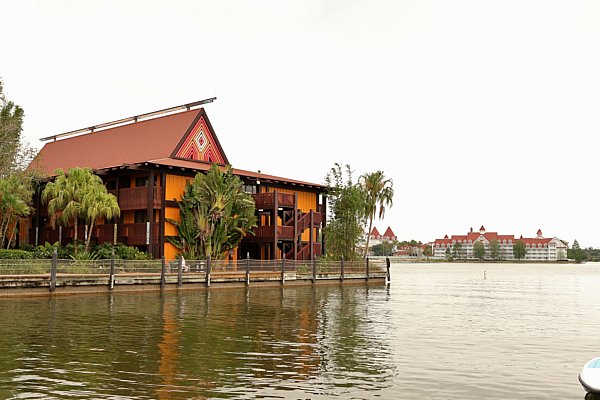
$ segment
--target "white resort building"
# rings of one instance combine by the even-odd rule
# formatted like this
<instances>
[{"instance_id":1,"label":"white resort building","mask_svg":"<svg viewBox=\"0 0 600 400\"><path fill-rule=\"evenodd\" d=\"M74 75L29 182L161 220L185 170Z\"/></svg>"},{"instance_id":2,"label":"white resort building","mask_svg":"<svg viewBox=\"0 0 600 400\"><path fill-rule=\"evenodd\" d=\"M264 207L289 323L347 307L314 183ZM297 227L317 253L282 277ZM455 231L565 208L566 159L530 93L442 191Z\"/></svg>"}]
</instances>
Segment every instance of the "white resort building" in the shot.
<instances>
[{"instance_id":1,"label":"white resort building","mask_svg":"<svg viewBox=\"0 0 600 400\"><path fill-rule=\"evenodd\" d=\"M500 235L496 232L486 232L485 228L482 226L478 232L474 232L472 227L467 235L453 235L449 238L447 234L443 239L437 239L431 244L432 248L432 256L435 258L445 258L451 255L455 258L466 259L475 259L474 250L474 244L478 242L482 242L485 249L485 259L493 259L489 244L496 240L499 245L498 259L503 260L510 260L514 259L513 248L514 244L518 241L524 242L526 253L523 260L540 260L555 261L567 259L567 244L557 238L544 238L541 230L538 230L535 238L525 238L521 237L517 239L512 235Z\"/></svg>"}]
</instances>

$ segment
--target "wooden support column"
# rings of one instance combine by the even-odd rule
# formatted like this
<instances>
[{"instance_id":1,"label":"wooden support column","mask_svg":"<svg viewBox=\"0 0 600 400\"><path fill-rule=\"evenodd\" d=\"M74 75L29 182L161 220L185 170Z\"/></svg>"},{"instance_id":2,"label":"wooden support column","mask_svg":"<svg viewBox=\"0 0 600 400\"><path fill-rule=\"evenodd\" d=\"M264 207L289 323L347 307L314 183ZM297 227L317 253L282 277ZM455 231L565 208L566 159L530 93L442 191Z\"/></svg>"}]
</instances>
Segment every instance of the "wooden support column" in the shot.
<instances>
[{"instance_id":1,"label":"wooden support column","mask_svg":"<svg viewBox=\"0 0 600 400\"><path fill-rule=\"evenodd\" d=\"M326 194L322 194L322 198L323 202L321 211L322 213L322 228L326 227L327 219L327 196ZM326 237L325 230L323 229L321 231L321 241L322 249L321 254L324 255L326 254Z\"/></svg>"},{"instance_id":2,"label":"wooden support column","mask_svg":"<svg viewBox=\"0 0 600 400\"><path fill-rule=\"evenodd\" d=\"M40 223L41 201L41 196L42 190L41 186L39 186L36 195L36 207L35 224L34 243L33 243L36 247L39 243L39 235L41 234Z\"/></svg>"},{"instance_id":3,"label":"wooden support column","mask_svg":"<svg viewBox=\"0 0 600 400\"><path fill-rule=\"evenodd\" d=\"M294 194L294 211L293 209L294 226L293 257L294 260L297 260L298 246L298 235L299 237L298 228L298 194L296 191Z\"/></svg>"},{"instance_id":4,"label":"wooden support column","mask_svg":"<svg viewBox=\"0 0 600 400\"><path fill-rule=\"evenodd\" d=\"M164 258L165 233L165 217L166 195L166 175L163 171L160 176L160 189L161 203L161 207L159 211L159 256Z\"/></svg>"},{"instance_id":5,"label":"wooden support column","mask_svg":"<svg viewBox=\"0 0 600 400\"><path fill-rule=\"evenodd\" d=\"M314 210L310 209L310 224L309 231L310 259L314 259L314 232L313 228L314 224Z\"/></svg>"},{"instance_id":6,"label":"wooden support column","mask_svg":"<svg viewBox=\"0 0 600 400\"><path fill-rule=\"evenodd\" d=\"M273 250L272 259L276 260L277 258L277 248L278 236L277 232L278 218L278 193L275 189L273 192L274 199L273 204L274 204L273 209L273 214L272 212L273 218L272 223L274 231Z\"/></svg>"},{"instance_id":7,"label":"wooden support column","mask_svg":"<svg viewBox=\"0 0 600 400\"><path fill-rule=\"evenodd\" d=\"M121 175L119 174L117 174L115 186L116 190L116 195L118 205L119 203L119 208L121 205L119 202L119 195L120 185ZM120 223L121 219L121 216L117 217L115 217L115 223Z\"/></svg>"},{"instance_id":8,"label":"wooden support column","mask_svg":"<svg viewBox=\"0 0 600 400\"><path fill-rule=\"evenodd\" d=\"M153 201L154 185L154 171L151 171L147 183L147 222L150 222L147 226L147 234L148 238L147 243L147 253L152 256L153 244L153 231L152 227L153 219Z\"/></svg>"}]
</instances>

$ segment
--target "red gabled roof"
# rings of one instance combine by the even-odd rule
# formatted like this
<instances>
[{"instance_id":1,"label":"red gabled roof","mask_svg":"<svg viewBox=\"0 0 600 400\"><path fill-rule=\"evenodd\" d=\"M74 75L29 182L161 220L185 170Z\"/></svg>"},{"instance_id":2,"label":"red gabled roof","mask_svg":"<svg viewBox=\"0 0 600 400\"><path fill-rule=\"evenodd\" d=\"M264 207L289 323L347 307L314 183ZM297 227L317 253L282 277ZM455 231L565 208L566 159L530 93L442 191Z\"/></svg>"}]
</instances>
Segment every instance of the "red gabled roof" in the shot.
<instances>
[{"instance_id":1,"label":"red gabled roof","mask_svg":"<svg viewBox=\"0 0 600 400\"><path fill-rule=\"evenodd\" d=\"M52 176L57 167L65 170L75 167L89 167L93 169L102 169L151 160L170 157L179 144L185 137L197 117L204 113L204 109L196 109L141 121L46 143L34 160L31 167L38 168L45 176Z\"/></svg>"},{"instance_id":2,"label":"red gabled roof","mask_svg":"<svg viewBox=\"0 0 600 400\"><path fill-rule=\"evenodd\" d=\"M46 143L27 169L38 169L45 177L54 176L54 171L58 168L65 170L75 167L89 167L96 171L142 164L197 171L205 171L210 169L211 163L196 159L200 150L207 148L210 160L224 164L230 164L216 136L204 109L200 108L157 117L54 141ZM305 186L323 189L323 185L238 169L233 169L234 174L251 179L261 179L261 181Z\"/></svg>"},{"instance_id":3,"label":"red gabled roof","mask_svg":"<svg viewBox=\"0 0 600 400\"><path fill-rule=\"evenodd\" d=\"M376 227L375 226L372 230L370 235L372 236L377 237L381 236Z\"/></svg>"},{"instance_id":4,"label":"red gabled roof","mask_svg":"<svg viewBox=\"0 0 600 400\"><path fill-rule=\"evenodd\" d=\"M391 239L392 239L396 236L392 230L391 227L388 226L388 227L383 236L384 237Z\"/></svg>"}]
</instances>

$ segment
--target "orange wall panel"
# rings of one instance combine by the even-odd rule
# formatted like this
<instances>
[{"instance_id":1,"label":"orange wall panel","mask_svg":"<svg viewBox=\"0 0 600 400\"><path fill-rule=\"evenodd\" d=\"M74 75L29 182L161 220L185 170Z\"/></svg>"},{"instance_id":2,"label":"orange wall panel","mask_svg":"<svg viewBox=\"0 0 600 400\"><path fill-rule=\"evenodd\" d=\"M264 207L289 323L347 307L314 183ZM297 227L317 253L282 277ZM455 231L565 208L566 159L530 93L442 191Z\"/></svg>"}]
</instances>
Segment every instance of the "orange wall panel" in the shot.
<instances>
[{"instance_id":1,"label":"orange wall panel","mask_svg":"<svg viewBox=\"0 0 600 400\"><path fill-rule=\"evenodd\" d=\"M167 174L166 176L165 199L168 201L176 200L180 200L185 188L187 182L193 181L193 177L187 177L175 175Z\"/></svg>"},{"instance_id":2,"label":"orange wall panel","mask_svg":"<svg viewBox=\"0 0 600 400\"><path fill-rule=\"evenodd\" d=\"M179 249L178 249L173 245L170 243L166 241L164 245L164 252L165 260L174 260L178 258L180 253Z\"/></svg>"},{"instance_id":3,"label":"orange wall panel","mask_svg":"<svg viewBox=\"0 0 600 400\"><path fill-rule=\"evenodd\" d=\"M167 207L165 209L165 219L170 219L180 221L179 208ZM164 228L165 236L177 236L178 234L177 228L174 225L167 221L165 221L165 226Z\"/></svg>"}]
</instances>

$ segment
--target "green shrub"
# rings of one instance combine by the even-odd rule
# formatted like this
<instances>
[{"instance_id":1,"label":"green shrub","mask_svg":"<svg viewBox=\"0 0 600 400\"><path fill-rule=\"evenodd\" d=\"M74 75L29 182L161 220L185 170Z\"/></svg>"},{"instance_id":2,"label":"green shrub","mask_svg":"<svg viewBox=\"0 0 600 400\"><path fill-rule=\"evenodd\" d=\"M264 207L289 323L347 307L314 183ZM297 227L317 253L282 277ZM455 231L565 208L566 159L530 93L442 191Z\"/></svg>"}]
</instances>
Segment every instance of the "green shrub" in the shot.
<instances>
[{"instance_id":1,"label":"green shrub","mask_svg":"<svg viewBox=\"0 0 600 400\"><path fill-rule=\"evenodd\" d=\"M29 252L24 250L14 249L0 249L0 259L31 259L33 258L33 254Z\"/></svg>"},{"instance_id":2,"label":"green shrub","mask_svg":"<svg viewBox=\"0 0 600 400\"><path fill-rule=\"evenodd\" d=\"M143 252L138 249L134 247L121 244L117 244L115 247L115 252L120 258L128 260L146 260L151 258L147 253Z\"/></svg>"},{"instance_id":3,"label":"green shrub","mask_svg":"<svg viewBox=\"0 0 600 400\"><path fill-rule=\"evenodd\" d=\"M49 244L51 243L47 242L43 245L39 245L34 248L32 252L33 258L40 259L47 259L52 258L52 257L55 245L56 246L58 247L58 241L54 244Z\"/></svg>"},{"instance_id":4,"label":"green shrub","mask_svg":"<svg viewBox=\"0 0 600 400\"><path fill-rule=\"evenodd\" d=\"M115 254L115 258L119 259L132 260L146 260L150 258L148 254L139 250L134 247L119 243L114 246ZM110 259L112 255L113 244L106 242L93 248L92 252L97 255L98 259Z\"/></svg>"}]
</instances>

